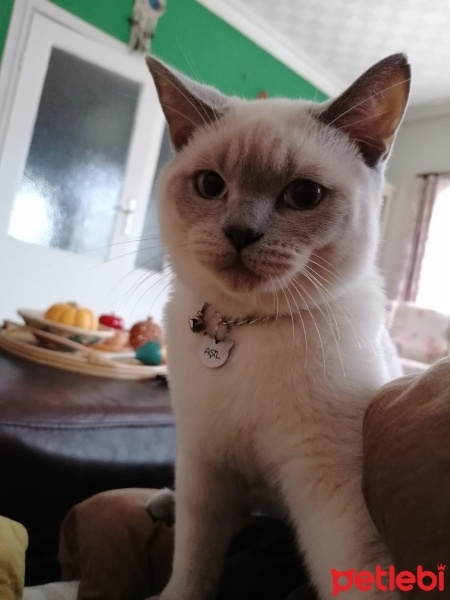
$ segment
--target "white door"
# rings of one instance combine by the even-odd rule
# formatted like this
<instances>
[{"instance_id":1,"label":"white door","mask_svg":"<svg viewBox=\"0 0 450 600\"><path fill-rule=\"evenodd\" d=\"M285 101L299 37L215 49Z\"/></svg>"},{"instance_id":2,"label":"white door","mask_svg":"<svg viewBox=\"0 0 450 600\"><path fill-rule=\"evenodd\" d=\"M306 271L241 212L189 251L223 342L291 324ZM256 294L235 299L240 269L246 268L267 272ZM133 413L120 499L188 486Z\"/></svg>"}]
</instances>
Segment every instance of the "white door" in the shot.
<instances>
[{"instance_id":1,"label":"white door","mask_svg":"<svg viewBox=\"0 0 450 600\"><path fill-rule=\"evenodd\" d=\"M155 89L142 57L98 43L36 12L33 16L24 47L20 70L0 148L0 318L13 318L18 307L44 308L54 302L75 300L101 312L114 310L132 321L151 313L158 318L165 299L164 283L169 281L168 273L156 274L148 263L145 270L136 265L136 252L143 237L158 259L159 241L156 223L147 231L142 231L159 154L164 124ZM152 283L156 284L158 299L152 291Z\"/></svg>"}]
</instances>

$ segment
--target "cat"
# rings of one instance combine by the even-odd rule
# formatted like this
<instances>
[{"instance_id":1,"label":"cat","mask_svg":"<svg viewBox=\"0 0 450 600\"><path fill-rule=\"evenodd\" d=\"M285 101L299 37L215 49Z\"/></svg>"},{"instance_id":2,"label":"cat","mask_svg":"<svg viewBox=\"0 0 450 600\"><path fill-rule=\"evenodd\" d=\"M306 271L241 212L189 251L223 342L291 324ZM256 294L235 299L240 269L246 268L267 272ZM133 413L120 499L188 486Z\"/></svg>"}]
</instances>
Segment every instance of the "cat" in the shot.
<instances>
[{"instance_id":1,"label":"cat","mask_svg":"<svg viewBox=\"0 0 450 600\"><path fill-rule=\"evenodd\" d=\"M389 56L369 69L338 98L321 104L287 99L242 100L193 81L152 57L146 57L167 122L175 154L159 180L159 209L161 233L174 273L174 284L166 310L170 384L177 429L176 486L176 527L173 572L160 600L211 600L215 597L226 549L240 522L240 517L261 491L294 525L300 548L321 600L333 598L331 570L373 570L392 563L370 518L361 492L362 450L362 423L366 406L380 386L402 373L386 328L384 291L376 263L385 165L409 98L410 67L404 54ZM346 600L394 599L395 592L363 591L353 588L340 595Z\"/></svg>"}]
</instances>

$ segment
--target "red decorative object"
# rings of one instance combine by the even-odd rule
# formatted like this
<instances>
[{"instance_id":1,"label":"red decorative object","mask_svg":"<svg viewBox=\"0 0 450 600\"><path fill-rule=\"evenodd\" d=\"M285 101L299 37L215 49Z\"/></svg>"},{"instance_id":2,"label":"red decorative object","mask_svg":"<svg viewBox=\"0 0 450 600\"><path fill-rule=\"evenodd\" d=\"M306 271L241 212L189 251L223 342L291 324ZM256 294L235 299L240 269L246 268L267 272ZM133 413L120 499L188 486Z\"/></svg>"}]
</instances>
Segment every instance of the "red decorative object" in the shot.
<instances>
[{"instance_id":1,"label":"red decorative object","mask_svg":"<svg viewBox=\"0 0 450 600\"><path fill-rule=\"evenodd\" d=\"M156 341L163 345L163 332L161 326L154 322L150 316L146 321L136 323L130 330L130 343L133 348L137 349L145 343L153 341Z\"/></svg>"},{"instance_id":2,"label":"red decorative object","mask_svg":"<svg viewBox=\"0 0 450 600\"><path fill-rule=\"evenodd\" d=\"M99 323L107 327L113 328L119 330L124 330L124 322L121 317L114 314L109 314L107 315L101 315L99 319Z\"/></svg>"}]
</instances>

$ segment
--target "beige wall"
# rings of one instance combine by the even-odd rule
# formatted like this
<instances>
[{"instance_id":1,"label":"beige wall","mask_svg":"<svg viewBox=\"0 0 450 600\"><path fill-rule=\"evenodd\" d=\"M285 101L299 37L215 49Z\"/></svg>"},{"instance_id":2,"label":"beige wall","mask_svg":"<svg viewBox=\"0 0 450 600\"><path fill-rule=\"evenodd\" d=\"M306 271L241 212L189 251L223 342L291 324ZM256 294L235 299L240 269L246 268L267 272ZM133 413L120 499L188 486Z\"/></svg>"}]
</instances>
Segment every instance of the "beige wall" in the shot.
<instances>
[{"instance_id":1,"label":"beige wall","mask_svg":"<svg viewBox=\"0 0 450 600\"><path fill-rule=\"evenodd\" d=\"M387 172L387 180L396 188L389 212L384 241L381 250L380 262L386 280L388 295L392 298L397 289L398 278L402 263L406 237L410 228L411 208L410 202L414 183L414 179L417 174L431 172L450 172L450 114L424 118L404 122L399 132Z\"/></svg>"}]
</instances>

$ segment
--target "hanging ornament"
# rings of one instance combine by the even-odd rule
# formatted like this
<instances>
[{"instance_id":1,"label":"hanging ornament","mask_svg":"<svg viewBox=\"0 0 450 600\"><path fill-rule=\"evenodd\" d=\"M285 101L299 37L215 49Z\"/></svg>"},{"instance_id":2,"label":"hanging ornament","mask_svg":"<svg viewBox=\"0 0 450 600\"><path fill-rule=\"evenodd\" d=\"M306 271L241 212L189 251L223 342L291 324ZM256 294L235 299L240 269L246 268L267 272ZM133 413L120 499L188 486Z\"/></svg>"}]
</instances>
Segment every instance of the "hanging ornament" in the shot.
<instances>
[{"instance_id":1,"label":"hanging ornament","mask_svg":"<svg viewBox=\"0 0 450 600\"><path fill-rule=\"evenodd\" d=\"M135 0L132 17L129 20L132 26L129 45L132 50L143 52L150 52L150 43L156 28L158 20L164 13L166 6L166 0Z\"/></svg>"}]
</instances>

